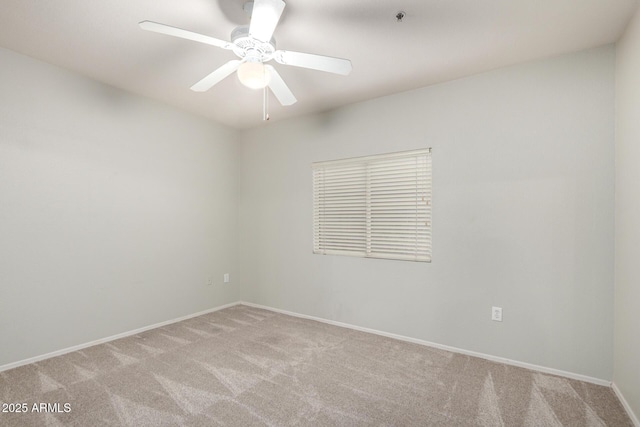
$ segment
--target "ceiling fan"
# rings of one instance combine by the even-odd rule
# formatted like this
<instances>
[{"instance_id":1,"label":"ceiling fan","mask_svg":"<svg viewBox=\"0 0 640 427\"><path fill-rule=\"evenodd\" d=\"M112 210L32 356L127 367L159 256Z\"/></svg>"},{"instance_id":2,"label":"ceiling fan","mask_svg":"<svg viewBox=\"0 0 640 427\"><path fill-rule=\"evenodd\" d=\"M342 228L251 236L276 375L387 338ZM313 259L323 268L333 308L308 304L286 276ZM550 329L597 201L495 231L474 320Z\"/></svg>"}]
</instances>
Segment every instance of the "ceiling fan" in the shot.
<instances>
[{"instance_id":1,"label":"ceiling fan","mask_svg":"<svg viewBox=\"0 0 640 427\"><path fill-rule=\"evenodd\" d=\"M236 71L239 79L245 86L255 89L269 87L280 103L286 107L298 101L274 67L265 63L274 59L277 63L344 75L348 75L352 69L351 61L344 59L276 49L275 40L272 36L286 4L281 0L255 0L252 4L248 3L244 5L245 10L251 10L250 24L237 27L232 31L230 42L152 21L143 21L138 24L145 30L182 38L214 46L233 51L240 58L231 60L202 79L191 87L192 91L201 92L206 91Z\"/></svg>"}]
</instances>

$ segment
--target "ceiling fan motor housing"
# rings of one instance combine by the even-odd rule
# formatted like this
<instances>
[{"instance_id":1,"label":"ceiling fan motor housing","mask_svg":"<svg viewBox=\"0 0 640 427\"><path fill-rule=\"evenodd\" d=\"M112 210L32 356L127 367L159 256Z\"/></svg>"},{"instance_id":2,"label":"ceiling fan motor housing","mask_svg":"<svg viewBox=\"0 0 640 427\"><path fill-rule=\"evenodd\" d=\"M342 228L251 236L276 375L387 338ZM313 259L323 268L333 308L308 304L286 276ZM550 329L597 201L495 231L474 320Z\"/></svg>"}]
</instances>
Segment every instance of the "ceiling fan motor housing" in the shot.
<instances>
[{"instance_id":1,"label":"ceiling fan motor housing","mask_svg":"<svg viewBox=\"0 0 640 427\"><path fill-rule=\"evenodd\" d=\"M249 36L249 25L244 25L235 28L231 34L231 40L234 45L233 50L236 55L241 58L251 62L266 62L272 59L276 50L276 43L274 37L268 42L261 41Z\"/></svg>"}]
</instances>

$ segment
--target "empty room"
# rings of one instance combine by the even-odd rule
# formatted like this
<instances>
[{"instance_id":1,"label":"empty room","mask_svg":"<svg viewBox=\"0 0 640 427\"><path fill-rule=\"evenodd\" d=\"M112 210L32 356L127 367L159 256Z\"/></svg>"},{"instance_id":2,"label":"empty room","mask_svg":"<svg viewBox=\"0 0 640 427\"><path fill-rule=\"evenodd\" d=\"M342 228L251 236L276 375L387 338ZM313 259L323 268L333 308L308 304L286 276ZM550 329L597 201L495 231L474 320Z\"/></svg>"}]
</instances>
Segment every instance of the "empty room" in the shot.
<instances>
[{"instance_id":1,"label":"empty room","mask_svg":"<svg viewBox=\"0 0 640 427\"><path fill-rule=\"evenodd\" d=\"M0 426L640 426L640 78L640 10L638 0L494 0L316 1L306 0L68 1L4 0L0 1Z\"/></svg>"}]
</instances>

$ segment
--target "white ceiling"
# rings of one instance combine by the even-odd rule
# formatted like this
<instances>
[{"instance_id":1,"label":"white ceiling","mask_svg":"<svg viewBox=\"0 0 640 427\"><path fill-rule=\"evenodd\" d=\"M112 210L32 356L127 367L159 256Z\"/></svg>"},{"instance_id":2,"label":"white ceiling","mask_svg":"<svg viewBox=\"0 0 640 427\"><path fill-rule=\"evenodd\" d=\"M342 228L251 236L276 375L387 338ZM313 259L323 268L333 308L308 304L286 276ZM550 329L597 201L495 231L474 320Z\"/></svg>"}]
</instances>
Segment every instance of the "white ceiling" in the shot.
<instances>
[{"instance_id":1,"label":"white ceiling","mask_svg":"<svg viewBox=\"0 0 640 427\"><path fill-rule=\"evenodd\" d=\"M289 0L275 34L277 48L347 58L353 62L353 72L347 77L273 63L299 101L291 107L281 107L272 96L270 104L271 121L334 108L338 106L415 88L525 61L608 44L618 39L637 4L637 0ZM102 82L182 108L239 129L262 124L262 92L247 89L232 75L205 93L193 93L189 88L203 77L235 56L231 51L141 30L136 23L143 20L151 20L228 40L234 27L249 22L249 16L242 11L243 0L116 0L98 1L76 0L0 0L0 46L4 47L77 72ZM403 22L397 23L394 15L401 10L407 12Z\"/></svg>"}]
</instances>

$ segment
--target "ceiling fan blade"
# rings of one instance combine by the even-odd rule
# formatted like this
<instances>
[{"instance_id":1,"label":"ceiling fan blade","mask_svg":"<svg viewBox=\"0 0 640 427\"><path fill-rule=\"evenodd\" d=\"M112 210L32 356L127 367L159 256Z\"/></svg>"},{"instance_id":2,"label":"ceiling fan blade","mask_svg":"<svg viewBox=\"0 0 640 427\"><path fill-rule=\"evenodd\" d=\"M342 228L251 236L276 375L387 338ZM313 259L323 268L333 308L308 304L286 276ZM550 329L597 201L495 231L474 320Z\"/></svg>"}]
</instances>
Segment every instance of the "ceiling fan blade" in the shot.
<instances>
[{"instance_id":1,"label":"ceiling fan blade","mask_svg":"<svg viewBox=\"0 0 640 427\"><path fill-rule=\"evenodd\" d=\"M258 40L264 42L269 42L271 39L276 26L280 18L285 6L284 0L255 0L253 6L249 30L249 35Z\"/></svg>"},{"instance_id":2,"label":"ceiling fan blade","mask_svg":"<svg viewBox=\"0 0 640 427\"><path fill-rule=\"evenodd\" d=\"M279 50L275 52L274 58L279 64L289 65L317 70L344 75L348 75L352 70L352 65L350 60L312 54L289 51Z\"/></svg>"},{"instance_id":3,"label":"ceiling fan blade","mask_svg":"<svg viewBox=\"0 0 640 427\"><path fill-rule=\"evenodd\" d=\"M297 100L293 94L279 74L272 65L265 65L265 67L268 71L270 75L269 87L280 103L280 104L284 106L288 106L293 104L297 102Z\"/></svg>"},{"instance_id":4,"label":"ceiling fan blade","mask_svg":"<svg viewBox=\"0 0 640 427\"><path fill-rule=\"evenodd\" d=\"M181 38L215 46L226 49L233 49L233 44L219 39L170 26L150 21L143 21L138 24L143 29L149 31Z\"/></svg>"},{"instance_id":5,"label":"ceiling fan blade","mask_svg":"<svg viewBox=\"0 0 640 427\"><path fill-rule=\"evenodd\" d=\"M237 70L240 64L245 61L239 60L231 60L211 73L195 84L190 89L196 92L203 92L208 90L215 85Z\"/></svg>"}]
</instances>

